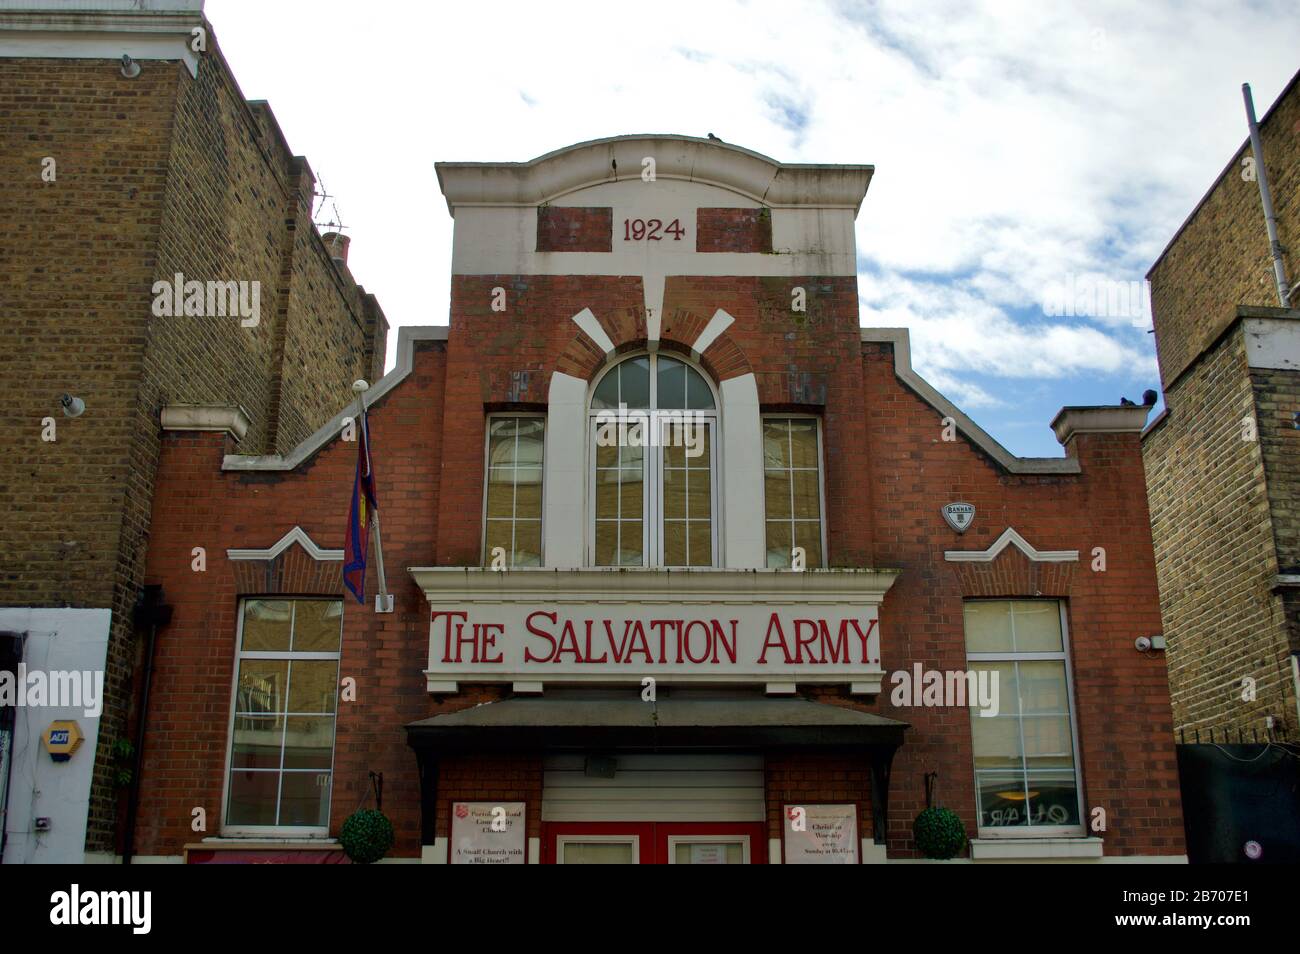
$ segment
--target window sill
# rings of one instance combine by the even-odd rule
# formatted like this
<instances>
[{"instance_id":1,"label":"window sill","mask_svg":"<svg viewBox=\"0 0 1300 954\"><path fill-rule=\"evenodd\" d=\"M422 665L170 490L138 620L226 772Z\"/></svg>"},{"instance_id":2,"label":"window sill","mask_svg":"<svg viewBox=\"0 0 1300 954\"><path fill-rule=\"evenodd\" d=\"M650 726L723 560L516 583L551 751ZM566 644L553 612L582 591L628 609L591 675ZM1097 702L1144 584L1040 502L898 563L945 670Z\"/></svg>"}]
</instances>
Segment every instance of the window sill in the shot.
<instances>
[{"instance_id":1,"label":"window sill","mask_svg":"<svg viewBox=\"0 0 1300 954\"><path fill-rule=\"evenodd\" d=\"M1014 859L1099 858L1103 856L1103 839L1092 837L1049 837L1045 838L977 838L970 841L972 860Z\"/></svg>"},{"instance_id":2,"label":"window sill","mask_svg":"<svg viewBox=\"0 0 1300 954\"><path fill-rule=\"evenodd\" d=\"M224 835L205 838L196 843L192 843L189 847L201 847L206 850L219 850L225 848L246 849L252 847L268 846L275 847L288 846L308 848L317 847L324 849L338 847L338 839L325 836L306 836L302 837L284 836L242 836Z\"/></svg>"}]
</instances>

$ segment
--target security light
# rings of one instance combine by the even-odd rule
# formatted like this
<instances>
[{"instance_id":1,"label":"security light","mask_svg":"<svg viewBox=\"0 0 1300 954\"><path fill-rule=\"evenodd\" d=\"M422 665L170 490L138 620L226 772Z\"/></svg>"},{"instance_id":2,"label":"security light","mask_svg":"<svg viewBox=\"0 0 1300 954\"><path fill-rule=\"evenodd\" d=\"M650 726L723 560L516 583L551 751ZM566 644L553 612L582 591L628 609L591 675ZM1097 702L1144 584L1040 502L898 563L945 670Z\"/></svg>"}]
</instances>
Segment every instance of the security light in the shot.
<instances>
[{"instance_id":1,"label":"security light","mask_svg":"<svg viewBox=\"0 0 1300 954\"><path fill-rule=\"evenodd\" d=\"M121 74L127 78L134 78L140 74L141 70L139 64L135 62L129 54L124 54L121 58Z\"/></svg>"}]
</instances>

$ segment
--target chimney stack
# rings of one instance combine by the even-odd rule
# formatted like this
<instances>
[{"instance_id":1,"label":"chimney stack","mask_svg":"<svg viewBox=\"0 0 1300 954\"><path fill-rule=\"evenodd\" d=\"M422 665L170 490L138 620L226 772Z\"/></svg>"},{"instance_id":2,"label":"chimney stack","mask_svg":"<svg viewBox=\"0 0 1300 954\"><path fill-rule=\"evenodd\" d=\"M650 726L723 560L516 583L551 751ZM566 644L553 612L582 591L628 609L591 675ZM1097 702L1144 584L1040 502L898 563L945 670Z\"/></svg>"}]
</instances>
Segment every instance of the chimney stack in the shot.
<instances>
[{"instance_id":1,"label":"chimney stack","mask_svg":"<svg viewBox=\"0 0 1300 954\"><path fill-rule=\"evenodd\" d=\"M347 264L348 249L351 241L350 237L334 232L329 232L322 235L322 239L325 245L330 258L336 262L343 265Z\"/></svg>"}]
</instances>

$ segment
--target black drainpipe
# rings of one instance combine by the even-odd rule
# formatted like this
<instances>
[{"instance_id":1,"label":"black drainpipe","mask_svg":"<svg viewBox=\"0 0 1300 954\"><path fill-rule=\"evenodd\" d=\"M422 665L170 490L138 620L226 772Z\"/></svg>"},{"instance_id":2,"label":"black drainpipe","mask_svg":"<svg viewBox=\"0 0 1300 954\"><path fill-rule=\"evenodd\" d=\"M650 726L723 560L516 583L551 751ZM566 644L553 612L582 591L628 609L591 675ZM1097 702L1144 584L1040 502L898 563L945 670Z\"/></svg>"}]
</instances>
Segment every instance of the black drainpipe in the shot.
<instances>
[{"instance_id":1,"label":"black drainpipe","mask_svg":"<svg viewBox=\"0 0 1300 954\"><path fill-rule=\"evenodd\" d=\"M155 647L158 629L167 626L171 619L173 607L163 602L161 584L151 584L145 586L133 612L133 619L136 630L147 630L143 678L137 724L136 737L124 835L123 864L130 864L134 851L134 840L139 799L141 775Z\"/></svg>"}]
</instances>

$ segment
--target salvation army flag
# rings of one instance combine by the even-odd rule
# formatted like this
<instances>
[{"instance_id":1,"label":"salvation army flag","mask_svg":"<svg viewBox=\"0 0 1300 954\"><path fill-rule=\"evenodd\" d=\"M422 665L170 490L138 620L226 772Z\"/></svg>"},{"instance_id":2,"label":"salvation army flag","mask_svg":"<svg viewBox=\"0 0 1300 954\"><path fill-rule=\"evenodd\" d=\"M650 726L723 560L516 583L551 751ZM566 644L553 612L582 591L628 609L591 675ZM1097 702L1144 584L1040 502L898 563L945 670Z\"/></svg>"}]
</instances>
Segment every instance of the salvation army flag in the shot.
<instances>
[{"instance_id":1,"label":"salvation army flag","mask_svg":"<svg viewBox=\"0 0 1300 954\"><path fill-rule=\"evenodd\" d=\"M358 453L349 517L346 534L343 573L344 584L360 603L364 605L366 601L364 593L371 519L377 508L377 501L367 417L364 406L359 416Z\"/></svg>"}]
</instances>

